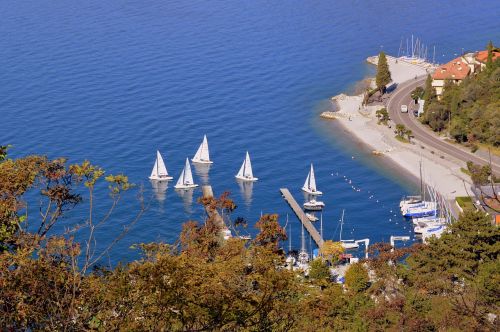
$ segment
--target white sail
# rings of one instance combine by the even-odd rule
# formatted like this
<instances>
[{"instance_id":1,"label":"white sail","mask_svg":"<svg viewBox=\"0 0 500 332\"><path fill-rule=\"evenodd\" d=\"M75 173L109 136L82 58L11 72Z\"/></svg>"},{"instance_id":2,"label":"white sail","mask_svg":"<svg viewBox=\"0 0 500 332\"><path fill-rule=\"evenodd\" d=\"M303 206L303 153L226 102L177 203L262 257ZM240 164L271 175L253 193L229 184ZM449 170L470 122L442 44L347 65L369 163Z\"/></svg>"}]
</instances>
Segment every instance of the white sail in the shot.
<instances>
[{"instance_id":1,"label":"white sail","mask_svg":"<svg viewBox=\"0 0 500 332\"><path fill-rule=\"evenodd\" d=\"M311 165L310 169L309 184L309 189L314 192L317 191L315 177L313 166L312 162Z\"/></svg>"},{"instance_id":2,"label":"white sail","mask_svg":"<svg viewBox=\"0 0 500 332\"><path fill-rule=\"evenodd\" d=\"M175 188L179 188L183 187L184 183L184 176L185 170L183 169L179 178L175 186Z\"/></svg>"},{"instance_id":3,"label":"white sail","mask_svg":"<svg viewBox=\"0 0 500 332\"><path fill-rule=\"evenodd\" d=\"M158 177L158 159L155 159L155 163L152 170L151 174L149 178L152 179L157 179Z\"/></svg>"},{"instance_id":4,"label":"white sail","mask_svg":"<svg viewBox=\"0 0 500 332\"><path fill-rule=\"evenodd\" d=\"M194 184L192 172L190 164L188 158L186 158L185 170L184 175L184 184L186 185L190 185Z\"/></svg>"},{"instance_id":5,"label":"white sail","mask_svg":"<svg viewBox=\"0 0 500 332\"><path fill-rule=\"evenodd\" d=\"M186 161L184 169L183 169L179 178L175 186L175 188L180 189L193 188L198 186L198 185L194 183L190 164L188 158L186 158Z\"/></svg>"},{"instance_id":6,"label":"white sail","mask_svg":"<svg viewBox=\"0 0 500 332\"><path fill-rule=\"evenodd\" d=\"M305 181L304 186L303 184L303 189L309 189L310 176L310 172L309 172Z\"/></svg>"},{"instance_id":7,"label":"white sail","mask_svg":"<svg viewBox=\"0 0 500 332\"><path fill-rule=\"evenodd\" d=\"M157 164L157 169L158 175L159 177L163 177L168 176L168 173L163 159L159 151L157 151L157 161L155 164L155 165Z\"/></svg>"},{"instance_id":8,"label":"white sail","mask_svg":"<svg viewBox=\"0 0 500 332\"><path fill-rule=\"evenodd\" d=\"M157 154L154 166L153 167L151 174L149 178L153 180L168 180L172 179L172 177L168 175L168 171L167 170L163 159L160 152L157 149Z\"/></svg>"},{"instance_id":9,"label":"white sail","mask_svg":"<svg viewBox=\"0 0 500 332\"><path fill-rule=\"evenodd\" d=\"M195 155L192 160L193 162L198 163L211 163L209 154L208 141L206 136L205 134L203 140L198 149Z\"/></svg>"},{"instance_id":10,"label":"white sail","mask_svg":"<svg viewBox=\"0 0 500 332\"><path fill-rule=\"evenodd\" d=\"M236 178L247 181L254 181L259 180L253 176L253 174L251 162L250 157L248 152L247 150L245 159L242 164L242 165L239 170L239 171L236 176Z\"/></svg>"}]
</instances>

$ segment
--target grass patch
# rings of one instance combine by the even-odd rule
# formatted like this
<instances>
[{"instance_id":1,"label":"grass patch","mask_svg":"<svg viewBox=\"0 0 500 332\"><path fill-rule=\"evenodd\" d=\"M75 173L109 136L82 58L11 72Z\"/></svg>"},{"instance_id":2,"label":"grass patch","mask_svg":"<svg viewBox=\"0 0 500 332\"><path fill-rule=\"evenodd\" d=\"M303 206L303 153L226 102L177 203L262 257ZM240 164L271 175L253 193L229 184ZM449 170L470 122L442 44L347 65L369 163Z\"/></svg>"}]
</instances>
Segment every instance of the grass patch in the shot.
<instances>
[{"instance_id":1,"label":"grass patch","mask_svg":"<svg viewBox=\"0 0 500 332\"><path fill-rule=\"evenodd\" d=\"M468 209L475 209L475 208L472 202L472 198L467 196L463 196L465 197L456 197L456 201L461 208L465 210Z\"/></svg>"},{"instance_id":2,"label":"grass patch","mask_svg":"<svg viewBox=\"0 0 500 332\"><path fill-rule=\"evenodd\" d=\"M461 172L462 172L467 175L470 176L471 176L471 174L469 170L465 168L462 167L460 168Z\"/></svg>"},{"instance_id":3,"label":"grass patch","mask_svg":"<svg viewBox=\"0 0 500 332\"><path fill-rule=\"evenodd\" d=\"M488 144L482 143L477 143L482 150L486 151L490 150L492 154L492 155L499 156L500 158L500 147L496 147Z\"/></svg>"},{"instance_id":4,"label":"grass patch","mask_svg":"<svg viewBox=\"0 0 500 332\"><path fill-rule=\"evenodd\" d=\"M406 138L402 137L398 135L396 135L395 138L399 141L403 143L410 143L410 141Z\"/></svg>"}]
</instances>

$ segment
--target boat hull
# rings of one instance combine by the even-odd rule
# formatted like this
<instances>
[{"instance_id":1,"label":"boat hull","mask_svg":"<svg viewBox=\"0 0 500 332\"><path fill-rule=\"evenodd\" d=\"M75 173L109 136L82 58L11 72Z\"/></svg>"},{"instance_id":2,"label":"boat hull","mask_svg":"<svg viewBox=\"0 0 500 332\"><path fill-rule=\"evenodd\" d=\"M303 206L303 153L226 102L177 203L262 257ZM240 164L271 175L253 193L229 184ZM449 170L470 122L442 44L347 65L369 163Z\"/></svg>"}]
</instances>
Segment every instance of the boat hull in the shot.
<instances>
[{"instance_id":1,"label":"boat hull","mask_svg":"<svg viewBox=\"0 0 500 332\"><path fill-rule=\"evenodd\" d=\"M198 187L198 184L192 184L190 185L177 185L173 187L176 189L184 189L182 190L192 189Z\"/></svg>"},{"instance_id":2,"label":"boat hull","mask_svg":"<svg viewBox=\"0 0 500 332\"><path fill-rule=\"evenodd\" d=\"M434 209L432 210L425 210L412 212L408 212L404 214L404 217L409 218L419 218L433 216L438 212Z\"/></svg>"},{"instance_id":3,"label":"boat hull","mask_svg":"<svg viewBox=\"0 0 500 332\"><path fill-rule=\"evenodd\" d=\"M324 207L324 205L308 205L304 204L303 206L305 210L310 211L321 211Z\"/></svg>"},{"instance_id":4,"label":"boat hull","mask_svg":"<svg viewBox=\"0 0 500 332\"><path fill-rule=\"evenodd\" d=\"M202 160L192 159L190 160L194 163L201 164L213 164L213 161L208 161Z\"/></svg>"},{"instance_id":5,"label":"boat hull","mask_svg":"<svg viewBox=\"0 0 500 332\"><path fill-rule=\"evenodd\" d=\"M241 176L236 175L235 178L242 181L250 182L254 182L258 180L258 178L254 177L253 178L249 178Z\"/></svg>"},{"instance_id":6,"label":"boat hull","mask_svg":"<svg viewBox=\"0 0 500 332\"><path fill-rule=\"evenodd\" d=\"M303 189L301 190L311 195L315 195L318 196L324 194L320 191L312 191L307 188L304 187L300 189Z\"/></svg>"},{"instance_id":7,"label":"boat hull","mask_svg":"<svg viewBox=\"0 0 500 332\"><path fill-rule=\"evenodd\" d=\"M346 242L342 242L342 247L347 250L350 249L355 249L359 248L359 244L355 243Z\"/></svg>"},{"instance_id":8,"label":"boat hull","mask_svg":"<svg viewBox=\"0 0 500 332\"><path fill-rule=\"evenodd\" d=\"M171 180L174 178L171 176L165 176L161 177L157 176L150 176L149 178L150 180L161 181L166 181Z\"/></svg>"}]
</instances>

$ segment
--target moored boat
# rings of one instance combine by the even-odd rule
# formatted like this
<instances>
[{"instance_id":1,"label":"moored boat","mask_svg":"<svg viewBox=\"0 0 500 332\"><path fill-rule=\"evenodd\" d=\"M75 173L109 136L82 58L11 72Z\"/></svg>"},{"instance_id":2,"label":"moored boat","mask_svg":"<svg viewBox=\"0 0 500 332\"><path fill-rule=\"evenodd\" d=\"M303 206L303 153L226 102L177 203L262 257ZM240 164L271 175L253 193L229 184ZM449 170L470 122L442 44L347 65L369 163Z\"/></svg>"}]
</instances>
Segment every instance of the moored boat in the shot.
<instances>
[{"instance_id":1,"label":"moored boat","mask_svg":"<svg viewBox=\"0 0 500 332\"><path fill-rule=\"evenodd\" d=\"M324 202L320 201L316 201L315 199L311 199L311 200L303 204L303 206L305 210L314 211L321 211L325 206Z\"/></svg>"}]
</instances>

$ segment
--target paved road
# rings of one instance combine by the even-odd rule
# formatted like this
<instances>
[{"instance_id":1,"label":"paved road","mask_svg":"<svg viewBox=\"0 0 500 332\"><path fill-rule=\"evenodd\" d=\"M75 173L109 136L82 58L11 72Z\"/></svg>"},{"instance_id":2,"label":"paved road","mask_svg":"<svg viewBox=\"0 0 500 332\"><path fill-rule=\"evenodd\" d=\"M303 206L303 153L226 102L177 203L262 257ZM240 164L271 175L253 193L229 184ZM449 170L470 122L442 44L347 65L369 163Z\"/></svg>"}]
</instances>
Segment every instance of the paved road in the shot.
<instances>
[{"instance_id":1,"label":"paved road","mask_svg":"<svg viewBox=\"0 0 500 332\"><path fill-rule=\"evenodd\" d=\"M449 155L465 162L469 161L482 165L487 165L489 161L467 151L450 143L445 141L428 128L421 124L412 114L412 112L405 113L401 113L400 108L402 104L410 105L411 99L410 95L412 90L425 83L426 76L400 84L393 93L388 102L387 107L390 117L396 124L404 124L407 128L411 130L415 138L426 145L436 150ZM497 163L492 163L492 169L495 174L500 174L500 165Z\"/></svg>"}]
</instances>

